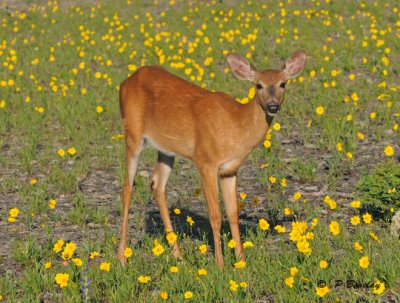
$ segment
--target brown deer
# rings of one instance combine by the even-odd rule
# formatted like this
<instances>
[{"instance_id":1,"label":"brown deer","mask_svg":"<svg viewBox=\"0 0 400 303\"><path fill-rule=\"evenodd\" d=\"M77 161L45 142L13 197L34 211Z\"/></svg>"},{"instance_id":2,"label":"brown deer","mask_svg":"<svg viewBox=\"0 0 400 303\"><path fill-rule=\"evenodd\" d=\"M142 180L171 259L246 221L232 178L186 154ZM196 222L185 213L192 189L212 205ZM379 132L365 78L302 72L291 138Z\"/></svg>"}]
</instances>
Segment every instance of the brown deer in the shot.
<instances>
[{"instance_id":1,"label":"brown deer","mask_svg":"<svg viewBox=\"0 0 400 303\"><path fill-rule=\"evenodd\" d=\"M218 196L218 176L220 183L232 236L236 243L235 254L237 258L244 258L238 223L237 180L237 170L249 154L263 139L271 123L273 117L279 110L283 101L286 81L295 77L303 70L306 62L306 52L298 51L288 58L281 70L268 69L263 71L256 70L245 58L232 53L227 56L227 61L233 74L241 80L248 80L256 86L256 94L253 100L247 104L240 104L225 93L209 91L172 74L160 67L148 66L139 69L120 85L120 106L123 122L126 151L126 162L127 172L123 194L123 216L118 256L121 262L125 263L124 251L127 246L128 213L132 195L134 179L141 151L146 141L158 151L158 160L155 166L151 183L151 189L159 209L165 230L173 231L168 209L165 189L176 155L192 160L200 172L203 190L205 197L214 240L216 265L223 268L223 257L220 238L221 214ZM177 258L182 258L177 241L172 245L172 254Z\"/></svg>"}]
</instances>

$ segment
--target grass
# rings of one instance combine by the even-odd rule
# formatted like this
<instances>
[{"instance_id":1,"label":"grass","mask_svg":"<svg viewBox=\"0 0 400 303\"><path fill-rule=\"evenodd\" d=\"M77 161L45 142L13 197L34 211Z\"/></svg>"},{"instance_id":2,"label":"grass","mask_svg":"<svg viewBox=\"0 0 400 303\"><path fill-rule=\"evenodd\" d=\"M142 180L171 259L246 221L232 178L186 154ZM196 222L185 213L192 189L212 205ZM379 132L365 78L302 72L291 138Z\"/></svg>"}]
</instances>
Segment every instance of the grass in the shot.
<instances>
[{"instance_id":1,"label":"grass","mask_svg":"<svg viewBox=\"0 0 400 303\"><path fill-rule=\"evenodd\" d=\"M399 82L398 69L400 41L399 9L396 1L341 1L277 2L206 1L202 3L182 1L104 1L99 3L23 1L6 1L0 4L0 63L0 201L1 246L0 251L0 302L161 302L165 296L169 302L391 302L400 301L400 242L389 234L390 219L398 209L388 209L379 217L362 203L367 198L355 188L361 177L367 175L378 165L390 165L399 161ZM246 266L239 269L229 244L231 238L225 220L223 228L225 271L215 269L211 235L201 193L199 178L192 165L183 159L177 159L168 190L171 214L184 255L184 262L178 262L171 256L156 207L149 190L149 175L155 160L154 150L146 149L142 156L130 218L130 237L133 254L124 268L116 258L121 210L121 187L125 173L123 144L118 102L118 85L141 65L159 64L178 75L208 89L228 92L240 102L247 102L250 84L233 78L226 66L225 54L234 51L245 56L258 68L280 68L287 57L297 49L305 49L309 56L305 71L288 85L284 104L263 144L253 152L240 172L239 187L243 239L255 245L246 249ZM258 224L263 217L270 223L269 229L263 231ZM152 249L159 244L166 250L156 257ZM361 257L368 257L369 266L360 266ZM151 277L147 283L139 282L140 275ZM65 242L58 251L54 245L61 239ZM196 222L191 227L186 220L189 215ZM400 188L379 188L396 193ZM171 266L178 266L179 272L171 273ZM60 273L69 275L67 281L61 279ZM321 260L327 261L327 268L321 268ZM198 246L208 245L204 254ZM173 213L178 207L182 214Z\"/></svg>"}]
</instances>

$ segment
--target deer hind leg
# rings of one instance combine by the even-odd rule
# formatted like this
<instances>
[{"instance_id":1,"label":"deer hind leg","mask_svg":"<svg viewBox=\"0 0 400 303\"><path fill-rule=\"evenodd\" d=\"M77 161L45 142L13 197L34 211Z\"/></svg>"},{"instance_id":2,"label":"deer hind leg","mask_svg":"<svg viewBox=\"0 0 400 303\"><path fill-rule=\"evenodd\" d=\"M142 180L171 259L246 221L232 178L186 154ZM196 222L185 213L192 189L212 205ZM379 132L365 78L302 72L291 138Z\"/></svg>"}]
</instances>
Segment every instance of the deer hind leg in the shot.
<instances>
[{"instance_id":1,"label":"deer hind leg","mask_svg":"<svg viewBox=\"0 0 400 303\"><path fill-rule=\"evenodd\" d=\"M137 168L140 154L143 147L144 142L143 138L135 138L131 136L125 131L126 157L126 166L127 170L123 192L123 215L121 229L121 238L119 247L118 252L118 258L122 264L126 264L126 258L124 255L125 250L127 247L127 240L128 220L129 208L132 198L134 178L135 178Z\"/></svg>"},{"instance_id":2,"label":"deer hind leg","mask_svg":"<svg viewBox=\"0 0 400 303\"><path fill-rule=\"evenodd\" d=\"M174 161L174 157L165 154L159 151L158 156L158 161L155 166L152 179L151 185L151 189L153 193L154 199L156 200L164 226L167 232L174 232L173 228L168 210L168 207L166 193L166 185L172 169ZM177 240L172 246L172 253L175 258L180 259L182 258Z\"/></svg>"},{"instance_id":3,"label":"deer hind leg","mask_svg":"<svg viewBox=\"0 0 400 303\"><path fill-rule=\"evenodd\" d=\"M226 212L231 230L232 236L236 243L235 254L237 259L244 259L243 246L240 238L239 225L239 214L237 196L237 175L221 177L221 186L223 197L225 204Z\"/></svg>"}]
</instances>

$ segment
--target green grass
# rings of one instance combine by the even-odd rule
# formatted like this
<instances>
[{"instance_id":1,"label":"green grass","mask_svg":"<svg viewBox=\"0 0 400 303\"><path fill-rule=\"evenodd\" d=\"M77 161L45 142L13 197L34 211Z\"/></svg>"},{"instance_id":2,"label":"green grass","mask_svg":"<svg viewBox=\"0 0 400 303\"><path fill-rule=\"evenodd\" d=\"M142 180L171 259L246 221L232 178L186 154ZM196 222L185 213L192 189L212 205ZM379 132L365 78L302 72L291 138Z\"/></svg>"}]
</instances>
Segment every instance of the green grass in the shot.
<instances>
[{"instance_id":1,"label":"green grass","mask_svg":"<svg viewBox=\"0 0 400 303\"><path fill-rule=\"evenodd\" d=\"M386 209L381 220L362 202L377 198L356 190L362 175L369 175L380 162L388 166L399 161L399 84L398 69L400 42L399 8L396 1L317 1L245 2L232 0L224 1L105 1L82 4L78 1L7 1L0 5L0 181L0 240L0 302L161 302L160 291L168 292L168 302L352 302L359 300L371 302L392 302L400 300L400 242L389 234L389 221L396 209ZM239 188L241 207L242 238L255 246L246 250L246 268L236 270L233 250L228 247L230 237L226 222L223 228L225 268L222 272L215 267L211 236L197 172L186 160L177 159L168 189L171 214L184 256L183 263L172 258L149 187L149 178L156 154L147 148L141 158L131 213L129 236L133 253L126 267L121 266L116 257L120 223L122 182L125 174L124 150L118 100L118 85L141 65L159 64L178 75L208 89L227 92L242 102L248 95L250 84L236 79L228 70L224 55L233 51L246 56L257 68L280 68L287 57L300 48L308 53L308 62L302 74L288 84L284 104L271 129L270 148L259 145L239 174ZM290 237L295 221L306 222L311 253L301 253ZM52 249L59 239L77 244L72 258L80 258L84 264L78 267L68 258L64 259ZM62 288L54 281L57 273L69 273L68 285ZM329 292L321 299L315 292L322 280L329 286ZM384 283L385 291L378 296L369 285L377 280ZM156 239L166 250L161 256L155 256L152 251ZM285 284L292 267L299 269L291 287ZM328 227L333 220L340 224L340 233L335 236ZM261 217L270 223L269 231L262 231L257 225ZM359 259L368 255L369 268L360 268ZM20 210L14 222L8 222L13 208ZM152 277L149 283L138 283L140 275ZM102 262L111 263L109 272L99 269ZM350 202L361 199L361 208L352 208ZM349 220L359 215L361 223L353 226ZM373 217L371 224L362 219L368 211ZM203 255L197 247L207 243L208 251ZM192 228L185 221L189 215L196 221ZM319 268L321 259L329 262L326 269ZM353 248L356 241L364 247L361 252ZM58 201L54 210L48 206L51 199ZM170 273L170 266L178 266L179 273ZM280 234L273 228L278 225L286 228ZM188 290L194 295L190 300L183 297ZM197 275L200 268L208 270L205 276ZM92 251L100 252L100 256L90 259ZM182 214L174 215L173 208L181 208ZM362 285L345 285L350 279ZM385 194L393 188L378 188ZM318 219L318 224L312 228L313 219Z\"/></svg>"}]
</instances>

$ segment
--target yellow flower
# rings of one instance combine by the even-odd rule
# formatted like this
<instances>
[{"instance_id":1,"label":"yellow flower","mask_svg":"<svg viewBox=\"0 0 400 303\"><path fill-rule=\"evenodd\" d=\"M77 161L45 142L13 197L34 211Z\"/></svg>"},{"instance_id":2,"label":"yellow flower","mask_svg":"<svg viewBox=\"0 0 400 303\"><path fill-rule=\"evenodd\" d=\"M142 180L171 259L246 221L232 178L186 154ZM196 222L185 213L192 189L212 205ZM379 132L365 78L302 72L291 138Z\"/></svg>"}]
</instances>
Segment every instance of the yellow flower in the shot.
<instances>
[{"instance_id":1,"label":"yellow flower","mask_svg":"<svg viewBox=\"0 0 400 303\"><path fill-rule=\"evenodd\" d=\"M316 290L316 295L322 298L323 297L328 293L329 293L330 290L328 286L323 286L325 287L317 287Z\"/></svg>"},{"instance_id":2,"label":"yellow flower","mask_svg":"<svg viewBox=\"0 0 400 303\"><path fill-rule=\"evenodd\" d=\"M173 232L169 232L166 237L167 241L168 241L169 245L173 245L176 241L177 239L177 235Z\"/></svg>"},{"instance_id":3,"label":"yellow flower","mask_svg":"<svg viewBox=\"0 0 400 303\"><path fill-rule=\"evenodd\" d=\"M373 120L375 119L377 114L375 113L377 112L371 112L370 115L370 119Z\"/></svg>"},{"instance_id":4,"label":"yellow flower","mask_svg":"<svg viewBox=\"0 0 400 303\"><path fill-rule=\"evenodd\" d=\"M109 272L110 270L110 263L108 262L103 262L100 264L100 268L99 266L100 270L101 270Z\"/></svg>"},{"instance_id":5,"label":"yellow flower","mask_svg":"<svg viewBox=\"0 0 400 303\"><path fill-rule=\"evenodd\" d=\"M361 201L357 200L355 200L351 202L350 206L353 208L359 209L361 206Z\"/></svg>"},{"instance_id":6,"label":"yellow flower","mask_svg":"<svg viewBox=\"0 0 400 303\"><path fill-rule=\"evenodd\" d=\"M72 147L68 149L68 152L72 157L75 153L76 155L76 149L73 147Z\"/></svg>"},{"instance_id":7,"label":"yellow flower","mask_svg":"<svg viewBox=\"0 0 400 303\"><path fill-rule=\"evenodd\" d=\"M248 286L248 284L244 281L242 282L240 282L240 287L243 288L247 288Z\"/></svg>"},{"instance_id":8,"label":"yellow flower","mask_svg":"<svg viewBox=\"0 0 400 303\"><path fill-rule=\"evenodd\" d=\"M284 208L284 213L287 217L288 216L292 214L292 210L289 208Z\"/></svg>"},{"instance_id":9,"label":"yellow flower","mask_svg":"<svg viewBox=\"0 0 400 303\"><path fill-rule=\"evenodd\" d=\"M379 242L380 242L379 238L378 237L374 232L370 231L369 234L369 235L374 241Z\"/></svg>"},{"instance_id":10,"label":"yellow flower","mask_svg":"<svg viewBox=\"0 0 400 303\"><path fill-rule=\"evenodd\" d=\"M201 254L202 253L203 254L207 252L207 245L205 244L203 244L198 247Z\"/></svg>"},{"instance_id":11,"label":"yellow flower","mask_svg":"<svg viewBox=\"0 0 400 303\"><path fill-rule=\"evenodd\" d=\"M236 247L237 244L235 240L233 239L231 239L228 243L228 247L232 249Z\"/></svg>"},{"instance_id":12,"label":"yellow flower","mask_svg":"<svg viewBox=\"0 0 400 303\"><path fill-rule=\"evenodd\" d=\"M243 244L243 248L245 249L254 247L254 246L253 242L249 241L245 241Z\"/></svg>"},{"instance_id":13,"label":"yellow flower","mask_svg":"<svg viewBox=\"0 0 400 303\"><path fill-rule=\"evenodd\" d=\"M318 219L316 218L314 218L311 223L311 228L314 228L318 223Z\"/></svg>"},{"instance_id":14,"label":"yellow flower","mask_svg":"<svg viewBox=\"0 0 400 303\"><path fill-rule=\"evenodd\" d=\"M326 269L328 266L328 262L324 260L321 260L319 265L321 269Z\"/></svg>"},{"instance_id":15,"label":"yellow flower","mask_svg":"<svg viewBox=\"0 0 400 303\"><path fill-rule=\"evenodd\" d=\"M142 284L147 284L150 280L151 282L151 277L149 276L144 276L140 275L137 280L138 280L138 282Z\"/></svg>"},{"instance_id":16,"label":"yellow flower","mask_svg":"<svg viewBox=\"0 0 400 303\"><path fill-rule=\"evenodd\" d=\"M331 198L330 197L328 194L324 199L324 202L326 202L332 210L336 209L337 204L336 201L335 201Z\"/></svg>"},{"instance_id":17,"label":"yellow flower","mask_svg":"<svg viewBox=\"0 0 400 303\"><path fill-rule=\"evenodd\" d=\"M129 64L128 66L128 70L131 71L135 71L137 68L137 66L132 64Z\"/></svg>"},{"instance_id":18,"label":"yellow flower","mask_svg":"<svg viewBox=\"0 0 400 303\"><path fill-rule=\"evenodd\" d=\"M347 158L352 159L353 156L351 152L347 152L346 155Z\"/></svg>"},{"instance_id":19,"label":"yellow flower","mask_svg":"<svg viewBox=\"0 0 400 303\"><path fill-rule=\"evenodd\" d=\"M369 224L372 222L372 216L368 213L367 213L362 216L363 218L364 223Z\"/></svg>"},{"instance_id":20,"label":"yellow flower","mask_svg":"<svg viewBox=\"0 0 400 303\"><path fill-rule=\"evenodd\" d=\"M190 291L186 291L184 294L184 298L187 299L191 299L193 297L193 293Z\"/></svg>"},{"instance_id":21,"label":"yellow flower","mask_svg":"<svg viewBox=\"0 0 400 303\"><path fill-rule=\"evenodd\" d=\"M61 251L64 244L64 241L61 239L59 239L55 244L53 248L53 250L55 253L59 253Z\"/></svg>"},{"instance_id":22,"label":"yellow flower","mask_svg":"<svg viewBox=\"0 0 400 303\"><path fill-rule=\"evenodd\" d=\"M374 283L373 289L373 293L378 295L382 294L385 290L385 284L382 282L378 280Z\"/></svg>"},{"instance_id":23,"label":"yellow flower","mask_svg":"<svg viewBox=\"0 0 400 303\"><path fill-rule=\"evenodd\" d=\"M369 260L368 256L364 256L359 259L359 263L360 267L364 268L364 269L368 268L369 264Z\"/></svg>"},{"instance_id":24,"label":"yellow flower","mask_svg":"<svg viewBox=\"0 0 400 303\"><path fill-rule=\"evenodd\" d=\"M165 291L161 291L160 294L161 299L165 300L169 299L167 298L169 297L167 292Z\"/></svg>"},{"instance_id":25,"label":"yellow flower","mask_svg":"<svg viewBox=\"0 0 400 303\"><path fill-rule=\"evenodd\" d=\"M267 147L267 149L271 147L272 145L271 141L269 140L265 140L263 144L266 149Z\"/></svg>"},{"instance_id":26,"label":"yellow flower","mask_svg":"<svg viewBox=\"0 0 400 303\"><path fill-rule=\"evenodd\" d=\"M306 277L302 276L300 278L301 281L306 282L310 282L310 279Z\"/></svg>"},{"instance_id":27,"label":"yellow flower","mask_svg":"<svg viewBox=\"0 0 400 303\"><path fill-rule=\"evenodd\" d=\"M57 273L55 277L55 278L56 283L61 287L59 288L63 288L68 286L69 278L69 274L67 273Z\"/></svg>"},{"instance_id":28,"label":"yellow flower","mask_svg":"<svg viewBox=\"0 0 400 303\"><path fill-rule=\"evenodd\" d=\"M294 277L299 273L299 269L296 267L291 267L290 270L290 275Z\"/></svg>"},{"instance_id":29,"label":"yellow flower","mask_svg":"<svg viewBox=\"0 0 400 303\"><path fill-rule=\"evenodd\" d=\"M292 276L289 277L284 280L285 285L286 285L291 288L293 288L294 282L294 277Z\"/></svg>"},{"instance_id":30,"label":"yellow flower","mask_svg":"<svg viewBox=\"0 0 400 303\"><path fill-rule=\"evenodd\" d=\"M303 195L299 192L295 192L293 195L293 199L296 201L299 200L302 196Z\"/></svg>"},{"instance_id":31,"label":"yellow flower","mask_svg":"<svg viewBox=\"0 0 400 303\"><path fill-rule=\"evenodd\" d=\"M352 225L356 225L360 224L361 220L359 216L353 216L350 221Z\"/></svg>"},{"instance_id":32,"label":"yellow flower","mask_svg":"<svg viewBox=\"0 0 400 303\"><path fill-rule=\"evenodd\" d=\"M154 255L157 256L161 256L159 255L163 254L164 250L165 250L163 246L160 244L156 245L152 250Z\"/></svg>"},{"instance_id":33,"label":"yellow flower","mask_svg":"<svg viewBox=\"0 0 400 303\"><path fill-rule=\"evenodd\" d=\"M362 252L363 248L363 247L359 242L355 242L354 244L354 248L359 252Z\"/></svg>"},{"instance_id":34,"label":"yellow flower","mask_svg":"<svg viewBox=\"0 0 400 303\"><path fill-rule=\"evenodd\" d=\"M93 251L90 255L90 259L93 259L100 256L100 253L96 251Z\"/></svg>"},{"instance_id":35,"label":"yellow flower","mask_svg":"<svg viewBox=\"0 0 400 303\"><path fill-rule=\"evenodd\" d=\"M275 123L273 124L273 128L275 131L279 131L281 129L281 125L279 123Z\"/></svg>"},{"instance_id":36,"label":"yellow flower","mask_svg":"<svg viewBox=\"0 0 400 303\"><path fill-rule=\"evenodd\" d=\"M249 99L253 99L255 95L256 92L255 87L251 87L248 93L248 97Z\"/></svg>"},{"instance_id":37,"label":"yellow flower","mask_svg":"<svg viewBox=\"0 0 400 303\"><path fill-rule=\"evenodd\" d=\"M56 200L52 199L50 199L48 205L49 208L51 209L55 209L57 202Z\"/></svg>"},{"instance_id":38,"label":"yellow flower","mask_svg":"<svg viewBox=\"0 0 400 303\"><path fill-rule=\"evenodd\" d=\"M170 271L171 273L175 273L179 272L179 268L176 266L172 266L171 268L170 266Z\"/></svg>"},{"instance_id":39,"label":"yellow flower","mask_svg":"<svg viewBox=\"0 0 400 303\"><path fill-rule=\"evenodd\" d=\"M178 208L176 208L173 210L176 215L179 215L181 212L182 211Z\"/></svg>"},{"instance_id":40,"label":"yellow flower","mask_svg":"<svg viewBox=\"0 0 400 303\"><path fill-rule=\"evenodd\" d=\"M124 255L126 258L130 258L133 254L133 251L131 247L127 247L124 251Z\"/></svg>"},{"instance_id":41,"label":"yellow flower","mask_svg":"<svg viewBox=\"0 0 400 303\"><path fill-rule=\"evenodd\" d=\"M270 183L272 184L276 183L276 178L274 176L270 176L269 179Z\"/></svg>"},{"instance_id":42,"label":"yellow flower","mask_svg":"<svg viewBox=\"0 0 400 303\"><path fill-rule=\"evenodd\" d=\"M193 219L191 218L193 217L187 216L186 223L187 221L190 225L191 226L195 223Z\"/></svg>"},{"instance_id":43,"label":"yellow flower","mask_svg":"<svg viewBox=\"0 0 400 303\"><path fill-rule=\"evenodd\" d=\"M280 183L282 187L286 188L287 184L287 182L286 178L281 179L281 182Z\"/></svg>"},{"instance_id":44,"label":"yellow flower","mask_svg":"<svg viewBox=\"0 0 400 303\"><path fill-rule=\"evenodd\" d=\"M57 152L60 157L64 157L65 155L65 151L63 149L59 149Z\"/></svg>"},{"instance_id":45,"label":"yellow flower","mask_svg":"<svg viewBox=\"0 0 400 303\"><path fill-rule=\"evenodd\" d=\"M206 66L210 66L213 60L213 58L211 57L207 57L204 62L205 67Z\"/></svg>"},{"instance_id":46,"label":"yellow flower","mask_svg":"<svg viewBox=\"0 0 400 303\"><path fill-rule=\"evenodd\" d=\"M266 220L262 218L262 219L259 220L259 226L263 231L264 229L264 231L269 229L270 225L269 224Z\"/></svg>"},{"instance_id":47,"label":"yellow flower","mask_svg":"<svg viewBox=\"0 0 400 303\"><path fill-rule=\"evenodd\" d=\"M322 115L325 113L325 110L323 106L318 106L315 111L317 113L315 114Z\"/></svg>"},{"instance_id":48,"label":"yellow flower","mask_svg":"<svg viewBox=\"0 0 400 303\"><path fill-rule=\"evenodd\" d=\"M198 273L199 276L203 276L207 275L207 270L203 268L200 268L197 273Z\"/></svg>"},{"instance_id":49,"label":"yellow flower","mask_svg":"<svg viewBox=\"0 0 400 303\"><path fill-rule=\"evenodd\" d=\"M338 222L336 221L332 221L329 226L330 230L331 233L336 236L337 235L340 233L340 226Z\"/></svg>"},{"instance_id":50,"label":"yellow flower","mask_svg":"<svg viewBox=\"0 0 400 303\"><path fill-rule=\"evenodd\" d=\"M350 78L348 79L352 81L355 80L356 77L355 74L349 74L348 78Z\"/></svg>"},{"instance_id":51,"label":"yellow flower","mask_svg":"<svg viewBox=\"0 0 400 303\"><path fill-rule=\"evenodd\" d=\"M363 140L365 139L365 137L363 133L359 132L357 134L358 139Z\"/></svg>"},{"instance_id":52,"label":"yellow flower","mask_svg":"<svg viewBox=\"0 0 400 303\"><path fill-rule=\"evenodd\" d=\"M0 108L3 109L6 107L6 101L5 100L1 100L0 103Z\"/></svg>"},{"instance_id":53,"label":"yellow flower","mask_svg":"<svg viewBox=\"0 0 400 303\"><path fill-rule=\"evenodd\" d=\"M230 290L234 292L237 291L238 287L238 283L237 285L236 281L232 280L229 281L230 289Z\"/></svg>"},{"instance_id":54,"label":"yellow flower","mask_svg":"<svg viewBox=\"0 0 400 303\"><path fill-rule=\"evenodd\" d=\"M357 101L359 100L358 94L354 92L355 93L352 93L350 97L351 97L352 100L356 102Z\"/></svg>"},{"instance_id":55,"label":"yellow flower","mask_svg":"<svg viewBox=\"0 0 400 303\"><path fill-rule=\"evenodd\" d=\"M342 144L341 143L337 143L336 146L336 148L339 152L342 151Z\"/></svg>"},{"instance_id":56,"label":"yellow flower","mask_svg":"<svg viewBox=\"0 0 400 303\"><path fill-rule=\"evenodd\" d=\"M72 261L73 262L75 266L80 267L84 264L83 263L81 259L79 258L73 258Z\"/></svg>"},{"instance_id":57,"label":"yellow flower","mask_svg":"<svg viewBox=\"0 0 400 303\"><path fill-rule=\"evenodd\" d=\"M336 76L340 73L340 71L334 70L331 71L331 76L335 77Z\"/></svg>"},{"instance_id":58,"label":"yellow flower","mask_svg":"<svg viewBox=\"0 0 400 303\"><path fill-rule=\"evenodd\" d=\"M394 150L392 146L390 145L389 145L385 147L384 150L385 155L389 157L389 156L393 156L394 152Z\"/></svg>"},{"instance_id":59,"label":"yellow flower","mask_svg":"<svg viewBox=\"0 0 400 303\"><path fill-rule=\"evenodd\" d=\"M274 229L279 233L285 233L286 231L285 227L284 227L280 225L276 225Z\"/></svg>"},{"instance_id":60,"label":"yellow flower","mask_svg":"<svg viewBox=\"0 0 400 303\"><path fill-rule=\"evenodd\" d=\"M104 110L102 106L97 106L96 109L97 114L98 113L102 113Z\"/></svg>"},{"instance_id":61,"label":"yellow flower","mask_svg":"<svg viewBox=\"0 0 400 303\"><path fill-rule=\"evenodd\" d=\"M308 256L311 254L312 250L310 247L310 246L309 242L305 240L300 240L302 241L298 241L296 245L299 252L300 252Z\"/></svg>"},{"instance_id":62,"label":"yellow flower","mask_svg":"<svg viewBox=\"0 0 400 303\"><path fill-rule=\"evenodd\" d=\"M44 266L46 270L47 269L48 269L52 267L52 263L50 262L46 262Z\"/></svg>"},{"instance_id":63,"label":"yellow flower","mask_svg":"<svg viewBox=\"0 0 400 303\"><path fill-rule=\"evenodd\" d=\"M247 196L247 194L242 192L241 191L239 195L242 200L245 200Z\"/></svg>"},{"instance_id":64,"label":"yellow flower","mask_svg":"<svg viewBox=\"0 0 400 303\"><path fill-rule=\"evenodd\" d=\"M241 261L234 263L234 268L237 269L241 269L246 267L246 262L242 260Z\"/></svg>"},{"instance_id":65,"label":"yellow flower","mask_svg":"<svg viewBox=\"0 0 400 303\"><path fill-rule=\"evenodd\" d=\"M11 208L9 212L9 216L12 218L16 218L19 214L19 209L17 208Z\"/></svg>"},{"instance_id":66,"label":"yellow flower","mask_svg":"<svg viewBox=\"0 0 400 303\"><path fill-rule=\"evenodd\" d=\"M305 234L305 238L308 240L313 240L314 238L314 233L312 232L308 232Z\"/></svg>"},{"instance_id":67,"label":"yellow flower","mask_svg":"<svg viewBox=\"0 0 400 303\"><path fill-rule=\"evenodd\" d=\"M76 244L74 242L70 242L65 245L64 250L62 254L62 258L65 260L70 259L74 253L76 249Z\"/></svg>"}]
</instances>

